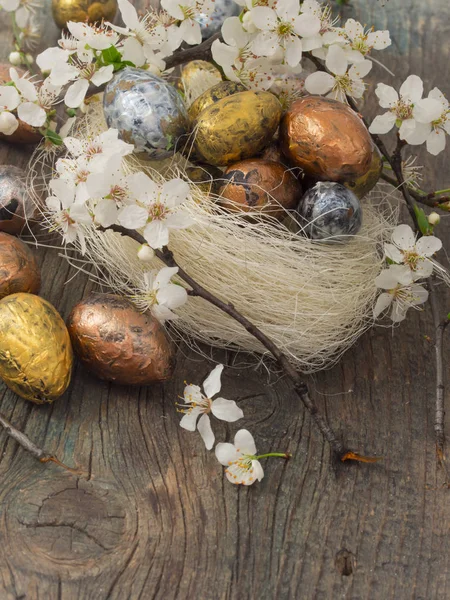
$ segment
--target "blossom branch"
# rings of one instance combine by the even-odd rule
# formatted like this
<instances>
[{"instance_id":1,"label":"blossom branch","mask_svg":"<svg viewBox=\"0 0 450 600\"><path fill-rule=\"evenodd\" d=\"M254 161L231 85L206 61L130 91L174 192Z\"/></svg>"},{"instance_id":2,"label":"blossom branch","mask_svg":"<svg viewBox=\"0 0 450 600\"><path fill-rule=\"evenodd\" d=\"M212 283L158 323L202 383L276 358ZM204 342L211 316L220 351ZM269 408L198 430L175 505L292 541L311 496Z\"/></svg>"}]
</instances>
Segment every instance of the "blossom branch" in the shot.
<instances>
[{"instance_id":1,"label":"blossom branch","mask_svg":"<svg viewBox=\"0 0 450 600\"><path fill-rule=\"evenodd\" d=\"M418 202L423 204L431 208L440 208L443 210L448 210L450 209L442 207L442 203L446 202L450 202L450 196L440 196L441 191L423 192L415 190L408 186L410 195ZM381 177L382 179L394 187L398 186L397 180L382 172Z\"/></svg>"},{"instance_id":2,"label":"blossom branch","mask_svg":"<svg viewBox=\"0 0 450 600\"><path fill-rule=\"evenodd\" d=\"M193 60L203 60L208 61L212 60L211 47L215 40L221 40L221 33L218 32L202 43L197 46L177 51L170 56L164 59L166 64L166 69L170 69Z\"/></svg>"}]
</instances>

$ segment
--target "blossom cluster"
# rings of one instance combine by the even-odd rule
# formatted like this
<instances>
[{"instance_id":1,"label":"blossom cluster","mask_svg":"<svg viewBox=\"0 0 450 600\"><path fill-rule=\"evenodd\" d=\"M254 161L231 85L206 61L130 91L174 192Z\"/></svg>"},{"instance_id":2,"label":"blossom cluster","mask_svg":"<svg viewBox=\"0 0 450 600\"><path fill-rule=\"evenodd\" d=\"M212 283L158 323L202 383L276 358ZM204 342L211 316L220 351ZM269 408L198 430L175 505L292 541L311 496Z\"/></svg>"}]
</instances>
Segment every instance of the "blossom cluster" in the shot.
<instances>
[{"instance_id":1,"label":"blossom cluster","mask_svg":"<svg viewBox=\"0 0 450 600\"><path fill-rule=\"evenodd\" d=\"M391 239L391 243L384 243L384 253L389 265L387 269L382 270L375 280L376 287L386 290L379 295L373 311L375 319L389 309L391 321L396 322L404 321L408 308L419 306L428 300L428 291L416 281L431 277L434 268L432 256L442 248L442 241L434 236L424 236L417 239L410 226L402 224L394 229Z\"/></svg>"}]
</instances>

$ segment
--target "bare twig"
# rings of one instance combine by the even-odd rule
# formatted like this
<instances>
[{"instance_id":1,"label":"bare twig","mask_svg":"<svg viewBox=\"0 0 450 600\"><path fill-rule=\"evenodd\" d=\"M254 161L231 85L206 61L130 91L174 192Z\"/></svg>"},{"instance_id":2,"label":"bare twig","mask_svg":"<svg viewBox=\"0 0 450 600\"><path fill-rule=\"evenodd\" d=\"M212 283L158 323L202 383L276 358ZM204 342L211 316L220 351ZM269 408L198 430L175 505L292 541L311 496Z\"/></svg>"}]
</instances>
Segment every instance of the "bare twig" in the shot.
<instances>
[{"instance_id":1,"label":"bare twig","mask_svg":"<svg viewBox=\"0 0 450 600\"><path fill-rule=\"evenodd\" d=\"M4 429L7 435L8 435L21 445L25 450L31 454L42 463L52 462L72 473L80 474L81 472L68 466L61 462L53 455L40 448L23 433L17 429L0 413L0 424Z\"/></svg>"},{"instance_id":2,"label":"bare twig","mask_svg":"<svg viewBox=\"0 0 450 600\"><path fill-rule=\"evenodd\" d=\"M193 60L211 60L212 56L211 51L211 47L214 41L221 38L220 32L218 32L202 43L197 46L177 51L171 56L164 59L166 64L166 69L170 69Z\"/></svg>"}]
</instances>

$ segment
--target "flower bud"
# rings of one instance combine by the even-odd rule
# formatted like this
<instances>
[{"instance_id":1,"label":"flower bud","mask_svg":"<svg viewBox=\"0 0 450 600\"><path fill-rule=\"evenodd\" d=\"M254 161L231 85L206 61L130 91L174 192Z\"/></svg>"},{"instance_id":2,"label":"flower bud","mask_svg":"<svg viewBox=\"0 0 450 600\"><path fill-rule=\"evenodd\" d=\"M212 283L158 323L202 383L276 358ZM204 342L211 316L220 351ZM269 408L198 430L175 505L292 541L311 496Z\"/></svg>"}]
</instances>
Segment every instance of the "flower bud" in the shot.
<instances>
[{"instance_id":1,"label":"flower bud","mask_svg":"<svg viewBox=\"0 0 450 600\"><path fill-rule=\"evenodd\" d=\"M33 64L34 62L34 58L31 54L27 53L25 56L26 60L28 64Z\"/></svg>"},{"instance_id":2,"label":"flower bud","mask_svg":"<svg viewBox=\"0 0 450 600\"><path fill-rule=\"evenodd\" d=\"M144 262L151 262L154 257L154 252L152 248L147 244L144 244L140 246L137 254L139 259L143 261Z\"/></svg>"},{"instance_id":3,"label":"flower bud","mask_svg":"<svg viewBox=\"0 0 450 600\"><path fill-rule=\"evenodd\" d=\"M17 66L22 64L22 58L21 53L17 51L14 51L9 54L9 62L13 65Z\"/></svg>"},{"instance_id":4,"label":"flower bud","mask_svg":"<svg viewBox=\"0 0 450 600\"><path fill-rule=\"evenodd\" d=\"M430 225L434 226L439 224L440 222L440 216L438 213L434 212L433 212L428 215L428 221Z\"/></svg>"}]
</instances>

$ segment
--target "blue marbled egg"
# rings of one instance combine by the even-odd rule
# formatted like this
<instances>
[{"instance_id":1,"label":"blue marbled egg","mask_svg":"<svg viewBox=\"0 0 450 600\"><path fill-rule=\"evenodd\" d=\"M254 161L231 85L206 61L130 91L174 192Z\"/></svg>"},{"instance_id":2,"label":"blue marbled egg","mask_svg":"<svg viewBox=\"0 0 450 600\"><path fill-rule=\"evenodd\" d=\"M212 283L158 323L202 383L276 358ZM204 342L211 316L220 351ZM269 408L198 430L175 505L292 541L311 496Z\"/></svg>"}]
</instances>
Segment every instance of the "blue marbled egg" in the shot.
<instances>
[{"instance_id":1,"label":"blue marbled egg","mask_svg":"<svg viewBox=\"0 0 450 600\"><path fill-rule=\"evenodd\" d=\"M175 88L159 77L141 69L127 67L116 75L108 84L105 90L103 105L104 114L108 127L118 129L120 137L127 142L134 144L136 148L135 152L141 153L145 152L149 159L161 159L170 156L179 145L178 140L187 133L188 125L187 112L181 97Z\"/></svg>"},{"instance_id":2,"label":"blue marbled egg","mask_svg":"<svg viewBox=\"0 0 450 600\"><path fill-rule=\"evenodd\" d=\"M330 238L344 240L346 236L354 235L359 231L362 223L362 209L359 201L354 193L341 184L332 182L318 182L304 194L297 209L304 222L300 221L306 234L313 239L325 239Z\"/></svg>"},{"instance_id":3,"label":"blue marbled egg","mask_svg":"<svg viewBox=\"0 0 450 600\"><path fill-rule=\"evenodd\" d=\"M201 14L198 20L200 24L203 41L220 31L224 21L226 18L239 15L241 7L232 0L215 0L214 4L215 8L211 15Z\"/></svg>"}]
</instances>

